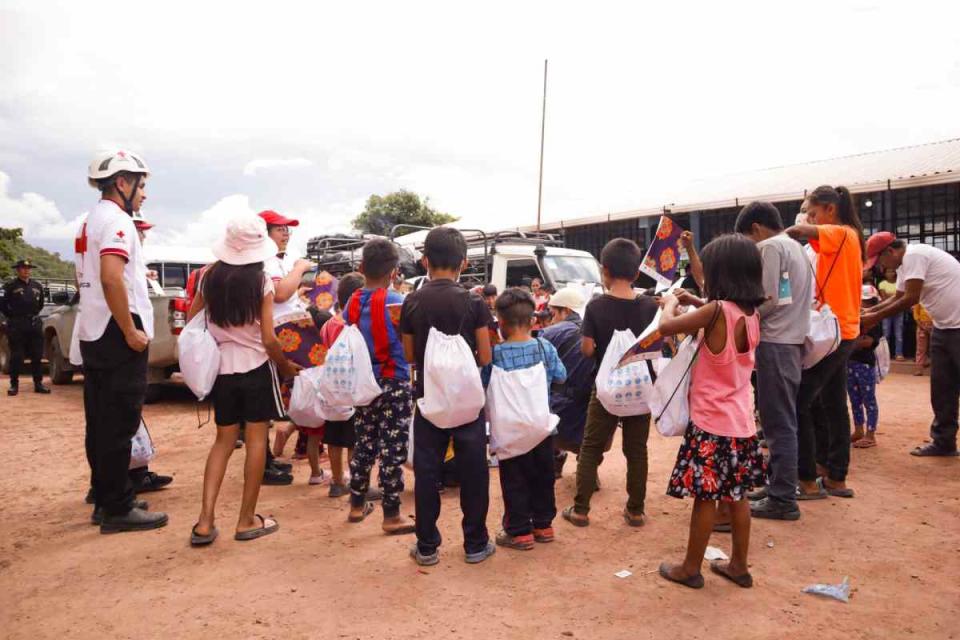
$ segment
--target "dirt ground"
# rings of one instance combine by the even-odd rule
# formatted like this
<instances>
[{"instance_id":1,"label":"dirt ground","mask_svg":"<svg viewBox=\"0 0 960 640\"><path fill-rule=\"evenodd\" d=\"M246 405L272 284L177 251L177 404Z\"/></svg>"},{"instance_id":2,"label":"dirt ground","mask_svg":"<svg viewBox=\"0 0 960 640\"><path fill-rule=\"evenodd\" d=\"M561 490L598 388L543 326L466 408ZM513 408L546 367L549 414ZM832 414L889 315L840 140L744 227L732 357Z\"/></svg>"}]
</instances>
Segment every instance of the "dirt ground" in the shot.
<instances>
[{"instance_id":1,"label":"dirt ground","mask_svg":"<svg viewBox=\"0 0 960 640\"><path fill-rule=\"evenodd\" d=\"M450 489L443 499L441 564L420 570L406 554L414 537L388 538L380 534L379 513L358 526L346 523L347 500L327 498L325 488L307 486L307 463L297 462L294 486L263 488L258 511L278 517L282 530L266 539L241 544L225 534L209 549L190 549L187 538L198 513L204 460L214 432L211 425L198 430L195 405L182 389L170 389L163 401L144 410L160 453L152 468L176 476L169 490L145 495L152 507L170 513L171 525L158 531L104 536L88 521L90 509L83 501L87 483L80 384L56 388L49 398L28 393L0 400L0 494L0 628L5 638L439 638L836 638L951 638L959 636L960 592L960 459L917 459L906 452L925 439L931 413L927 397L929 379L894 374L880 386L880 447L853 451L851 482L858 497L803 504L803 519L794 523L754 521L750 555L756 588L744 591L705 571L707 587L697 592L664 582L654 571L663 559L679 559L685 546L690 504L664 495L678 442L651 434L647 527L630 530L618 516L625 500L623 460L615 448L601 468L602 490L596 495L590 528L576 529L557 518L557 541L526 553L501 549L491 560L475 567L463 563L457 492ZM231 532L239 503L243 450L232 459L218 509L221 532ZM802 594L801 587L818 582L837 582L848 575L855 593L849 604ZM502 509L496 471L492 473L489 527L494 534ZM572 502L573 460L556 488L559 508ZM402 512L413 515L411 473ZM716 534L711 544L730 552L729 535ZM614 577L622 568L634 573L626 579Z\"/></svg>"}]
</instances>

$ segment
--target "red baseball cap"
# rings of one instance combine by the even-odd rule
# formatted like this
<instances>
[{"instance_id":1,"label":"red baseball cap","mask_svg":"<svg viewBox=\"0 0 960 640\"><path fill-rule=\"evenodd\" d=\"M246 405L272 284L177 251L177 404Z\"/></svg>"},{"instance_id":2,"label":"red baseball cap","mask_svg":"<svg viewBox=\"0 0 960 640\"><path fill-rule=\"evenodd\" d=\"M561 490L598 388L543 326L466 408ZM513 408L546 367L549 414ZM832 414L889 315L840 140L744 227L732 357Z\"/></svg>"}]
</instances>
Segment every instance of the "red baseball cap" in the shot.
<instances>
[{"instance_id":1,"label":"red baseball cap","mask_svg":"<svg viewBox=\"0 0 960 640\"><path fill-rule=\"evenodd\" d=\"M867 253L865 265L866 269L872 269L875 265L880 254L885 250L896 240L896 236L892 232L882 231L870 236L866 243L866 253Z\"/></svg>"},{"instance_id":2,"label":"red baseball cap","mask_svg":"<svg viewBox=\"0 0 960 640\"><path fill-rule=\"evenodd\" d=\"M268 225L273 225L295 227L299 225L299 221L298 220L285 217L278 213L272 210L264 210L257 215L262 218Z\"/></svg>"}]
</instances>

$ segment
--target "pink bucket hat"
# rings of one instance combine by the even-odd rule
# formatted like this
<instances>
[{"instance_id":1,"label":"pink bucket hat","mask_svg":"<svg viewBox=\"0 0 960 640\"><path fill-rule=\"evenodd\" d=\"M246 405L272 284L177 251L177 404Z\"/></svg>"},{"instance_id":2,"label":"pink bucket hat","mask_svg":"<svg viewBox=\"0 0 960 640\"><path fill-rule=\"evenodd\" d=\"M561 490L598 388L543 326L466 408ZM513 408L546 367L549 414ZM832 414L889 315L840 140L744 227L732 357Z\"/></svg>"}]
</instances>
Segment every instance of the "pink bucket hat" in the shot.
<instances>
[{"instance_id":1,"label":"pink bucket hat","mask_svg":"<svg viewBox=\"0 0 960 640\"><path fill-rule=\"evenodd\" d=\"M243 215L230 220L227 225L224 237L214 245L213 250L214 256L223 263L238 266L261 262L276 255L278 250L276 243L268 237L265 220L255 215Z\"/></svg>"}]
</instances>

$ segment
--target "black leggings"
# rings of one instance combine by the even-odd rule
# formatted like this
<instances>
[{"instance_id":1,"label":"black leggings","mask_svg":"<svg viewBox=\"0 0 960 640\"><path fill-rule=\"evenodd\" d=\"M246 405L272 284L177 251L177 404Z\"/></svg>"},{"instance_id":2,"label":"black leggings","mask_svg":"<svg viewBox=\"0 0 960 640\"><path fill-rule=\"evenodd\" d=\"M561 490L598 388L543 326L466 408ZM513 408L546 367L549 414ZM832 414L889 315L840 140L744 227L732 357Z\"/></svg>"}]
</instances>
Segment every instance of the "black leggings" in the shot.
<instances>
[{"instance_id":1,"label":"black leggings","mask_svg":"<svg viewBox=\"0 0 960 640\"><path fill-rule=\"evenodd\" d=\"M817 461L827 467L830 481L844 482L848 471L850 456L850 420L847 402L847 361L855 346L855 340L843 340L836 351L811 368L803 372L797 401L798 421L798 476L801 481L813 482L817 477Z\"/></svg>"}]
</instances>

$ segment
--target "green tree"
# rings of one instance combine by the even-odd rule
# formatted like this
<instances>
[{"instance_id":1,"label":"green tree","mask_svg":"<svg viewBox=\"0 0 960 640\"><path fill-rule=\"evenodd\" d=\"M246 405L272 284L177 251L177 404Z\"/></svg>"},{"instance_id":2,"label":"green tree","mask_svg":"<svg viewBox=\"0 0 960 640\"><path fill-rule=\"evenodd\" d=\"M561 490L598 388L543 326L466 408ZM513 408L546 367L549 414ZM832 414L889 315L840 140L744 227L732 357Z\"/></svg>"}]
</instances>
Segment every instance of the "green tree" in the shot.
<instances>
[{"instance_id":1,"label":"green tree","mask_svg":"<svg viewBox=\"0 0 960 640\"><path fill-rule=\"evenodd\" d=\"M18 260L22 258L31 260L35 266L33 273L34 277L41 278L74 279L74 266L72 262L61 260L59 253L53 253L29 244L23 240L21 228L0 228L0 282L16 275L12 265Z\"/></svg>"},{"instance_id":2,"label":"green tree","mask_svg":"<svg viewBox=\"0 0 960 640\"><path fill-rule=\"evenodd\" d=\"M458 217L445 213L439 212L430 207L428 198L421 199L416 193L404 190L382 196L372 194L367 201L365 208L352 222L354 228L364 233L380 235L388 235L393 226L399 224L407 224L426 227L431 227L457 221Z\"/></svg>"}]
</instances>

